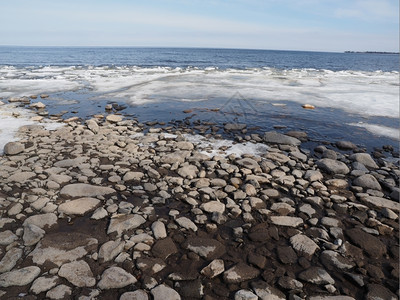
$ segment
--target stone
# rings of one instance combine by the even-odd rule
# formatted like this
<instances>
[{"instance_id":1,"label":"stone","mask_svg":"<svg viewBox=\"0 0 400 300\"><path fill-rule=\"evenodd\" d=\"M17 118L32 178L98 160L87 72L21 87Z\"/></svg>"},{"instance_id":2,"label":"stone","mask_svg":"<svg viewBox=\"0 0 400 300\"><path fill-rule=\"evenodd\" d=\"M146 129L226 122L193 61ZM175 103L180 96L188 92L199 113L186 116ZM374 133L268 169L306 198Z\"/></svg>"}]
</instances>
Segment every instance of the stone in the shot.
<instances>
[{"instance_id":1,"label":"stone","mask_svg":"<svg viewBox=\"0 0 400 300\"><path fill-rule=\"evenodd\" d=\"M4 147L4 154L7 155L16 155L24 151L25 149L25 147L22 143L18 142L8 142Z\"/></svg>"},{"instance_id":2,"label":"stone","mask_svg":"<svg viewBox=\"0 0 400 300\"><path fill-rule=\"evenodd\" d=\"M64 278L74 285L78 287L91 287L95 285L96 281L90 268L88 264L85 261L81 260L79 261L75 261L62 265L58 273L59 276Z\"/></svg>"},{"instance_id":3,"label":"stone","mask_svg":"<svg viewBox=\"0 0 400 300\"><path fill-rule=\"evenodd\" d=\"M294 250L301 254L311 257L319 247L315 242L305 235L304 235L300 233L296 235L295 235L290 238L290 242Z\"/></svg>"},{"instance_id":4,"label":"stone","mask_svg":"<svg viewBox=\"0 0 400 300\"><path fill-rule=\"evenodd\" d=\"M45 234L45 231L39 227L33 224L27 224L24 228L23 240L25 246L32 246L36 244L42 239Z\"/></svg>"},{"instance_id":5,"label":"stone","mask_svg":"<svg viewBox=\"0 0 400 300\"><path fill-rule=\"evenodd\" d=\"M36 295L49 290L56 286L59 280L58 276L53 276L51 277L38 277L32 284L30 290L33 294L37 294Z\"/></svg>"},{"instance_id":6,"label":"stone","mask_svg":"<svg viewBox=\"0 0 400 300\"><path fill-rule=\"evenodd\" d=\"M117 241L110 240L105 243L101 246L99 251L98 258L101 263L107 262L112 260L116 257L123 251L125 244L125 242L120 240L115 240Z\"/></svg>"},{"instance_id":7,"label":"stone","mask_svg":"<svg viewBox=\"0 0 400 300\"><path fill-rule=\"evenodd\" d=\"M95 119L91 119L86 121L87 126L92 132L96 134L97 133L99 132L99 126Z\"/></svg>"},{"instance_id":8,"label":"stone","mask_svg":"<svg viewBox=\"0 0 400 300\"><path fill-rule=\"evenodd\" d=\"M117 193L116 192L113 188L108 187L98 186L82 183L73 183L75 184L70 184L63 187L60 192L60 195L66 197L71 197L75 198L84 197L90 197L105 196L113 194Z\"/></svg>"},{"instance_id":9,"label":"stone","mask_svg":"<svg viewBox=\"0 0 400 300\"><path fill-rule=\"evenodd\" d=\"M149 299L147 293L143 290L136 290L132 292L125 292L124 295L123 293L119 299L120 300L147 300Z\"/></svg>"},{"instance_id":10,"label":"stone","mask_svg":"<svg viewBox=\"0 0 400 300\"><path fill-rule=\"evenodd\" d=\"M227 131L240 131L246 128L247 126L246 124L236 123L228 123L224 125L224 129Z\"/></svg>"},{"instance_id":11,"label":"stone","mask_svg":"<svg viewBox=\"0 0 400 300\"><path fill-rule=\"evenodd\" d=\"M59 266L69 262L74 261L87 255L90 251L97 250L98 241L90 236L75 232L67 232L61 233L61 232L48 234L40 241L32 252L27 256L32 258L33 263L40 265L42 265L47 261L57 266Z\"/></svg>"},{"instance_id":12,"label":"stone","mask_svg":"<svg viewBox=\"0 0 400 300\"><path fill-rule=\"evenodd\" d=\"M122 233L123 233L129 230L134 229L145 223L147 221L141 216L136 214L132 215L126 215L120 214L122 215L117 215L112 217L109 225L107 230L107 234L110 234L116 232L119 237Z\"/></svg>"},{"instance_id":13,"label":"stone","mask_svg":"<svg viewBox=\"0 0 400 300\"><path fill-rule=\"evenodd\" d=\"M62 284L60 285L59 285L50 290L46 293L46 297L50 299L55 300L70 299L69 296L71 296L72 292L72 288L63 284Z\"/></svg>"},{"instance_id":14,"label":"stone","mask_svg":"<svg viewBox=\"0 0 400 300\"><path fill-rule=\"evenodd\" d=\"M162 284L157 286L150 291L153 297L153 300L180 300L181 298L179 294L175 290L164 284Z\"/></svg>"},{"instance_id":15,"label":"stone","mask_svg":"<svg viewBox=\"0 0 400 300\"><path fill-rule=\"evenodd\" d=\"M10 244L17 240L18 238L12 231L8 230L1 232L0 233L0 245L1 245L5 246Z\"/></svg>"},{"instance_id":16,"label":"stone","mask_svg":"<svg viewBox=\"0 0 400 300\"><path fill-rule=\"evenodd\" d=\"M130 171L125 173L122 179L124 180L122 181L139 181L144 177L144 173L140 172L132 172Z\"/></svg>"},{"instance_id":17,"label":"stone","mask_svg":"<svg viewBox=\"0 0 400 300\"><path fill-rule=\"evenodd\" d=\"M317 161L317 166L324 171L330 174L348 174L350 171L346 164L342 162L335 160L327 158L324 158Z\"/></svg>"},{"instance_id":18,"label":"stone","mask_svg":"<svg viewBox=\"0 0 400 300\"><path fill-rule=\"evenodd\" d=\"M226 271L224 273L223 277L225 282L230 283L238 283L256 278L259 274L259 270L244 263L240 262Z\"/></svg>"},{"instance_id":19,"label":"stone","mask_svg":"<svg viewBox=\"0 0 400 300\"><path fill-rule=\"evenodd\" d=\"M236 161L236 164L243 167L247 168L251 170L260 172L261 170L261 169L258 163L254 159L248 158L244 158Z\"/></svg>"},{"instance_id":20,"label":"stone","mask_svg":"<svg viewBox=\"0 0 400 300\"><path fill-rule=\"evenodd\" d=\"M281 262L285 264L293 264L297 262L297 256L295 252L292 247L288 246L280 246L282 247L277 247L277 251L278 257Z\"/></svg>"},{"instance_id":21,"label":"stone","mask_svg":"<svg viewBox=\"0 0 400 300\"><path fill-rule=\"evenodd\" d=\"M323 174L322 176L321 172L314 170L307 170L304 176L304 179L309 181L311 182L315 181L319 181L323 179Z\"/></svg>"},{"instance_id":22,"label":"stone","mask_svg":"<svg viewBox=\"0 0 400 300\"><path fill-rule=\"evenodd\" d=\"M194 147L193 143L186 141L180 141L175 143L175 147L181 150L193 150L194 148Z\"/></svg>"},{"instance_id":23,"label":"stone","mask_svg":"<svg viewBox=\"0 0 400 300\"><path fill-rule=\"evenodd\" d=\"M29 180L35 177L36 177L36 173L32 172L18 172L13 174L9 177L7 179L8 182L13 182L24 183Z\"/></svg>"},{"instance_id":24,"label":"stone","mask_svg":"<svg viewBox=\"0 0 400 300\"><path fill-rule=\"evenodd\" d=\"M155 238L156 239L162 239L167 237L167 234L165 226L163 222L159 221L155 221L155 223L154 221L151 227Z\"/></svg>"},{"instance_id":25,"label":"stone","mask_svg":"<svg viewBox=\"0 0 400 300\"><path fill-rule=\"evenodd\" d=\"M338 148L344 150L353 150L357 148L357 146L353 143L349 141L338 141L335 143Z\"/></svg>"},{"instance_id":26,"label":"stone","mask_svg":"<svg viewBox=\"0 0 400 300\"><path fill-rule=\"evenodd\" d=\"M142 271L144 273L151 276L161 271L167 266L163 259L159 258L138 258L136 262L136 267Z\"/></svg>"},{"instance_id":27,"label":"stone","mask_svg":"<svg viewBox=\"0 0 400 300\"><path fill-rule=\"evenodd\" d=\"M89 157L77 157L77 158L61 160L54 163L53 166L59 168L63 168L78 167L82 164L89 160Z\"/></svg>"},{"instance_id":28,"label":"stone","mask_svg":"<svg viewBox=\"0 0 400 300\"><path fill-rule=\"evenodd\" d=\"M325 185L335 188L344 189L348 187L348 182L346 180L340 179L330 179L325 181Z\"/></svg>"},{"instance_id":29,"label":"stone","mask_svg":"<svg viewBox=\"0 0 400 300\"><path fill-rule=\"evenodd\" d=\"M49 228L57 224L57 220L58 220L57 216L53 213L48 213L46 214L40 214L31 216L26 219L22 225L26 227L29 224L35 225L41 229L45 229L47 227Z\"/></svg>"},{"instance_id":30,"label":"stone","mask_svg":"<svg viewBox=\"0 0 400 300\"><path fill-rule=\"evenodd\" d=\"M297 227L304 224L302 219L298 217L282 216L271 216L270 218L272 223L275 225L291 227Z\"/></svg>"},{"instance_id":31,"label":"stone","mask_svg":"<svg viewBox=\"0 0 400 300\"><path fill-rule=\"evenodd\" d=\"M298 275L298 278L307 282L312 283L318 285L334 284L335 282L334 280L325 269L318 267L311 267L306 270L302 272Z\"/></svg>"},{"instance_id":32,"label":"stone","mask_svg":"<svg viewBox=\"0 0 400 300\"><path fill-rule=\"evenodd\" d=\"M222 259L215 259L209 264L201 270L201 274L209 278L213 278L221 274L225 271L224 262Z\"/></svg>"},{"instance_id":33,"label":"stone","mask_svg":"<svg viewBox=\"0 0 400 300\"><path fill-rule=\"evenodd\" d=\"M281 276L278 281L278 285L287 290L301 291L303 287L303 284L299 281L295 279L288 276Z\"/></svg>"},{"instance_id":34,"label":"stone","mask_svg":"<svg viewBox=\"0 0 400 300\"><path fill-rule=\"evenodd\" d=\"M185 299L203 299L204 293L204 287L201 280L199 279L195 279L197 280L178 281L175 285L175 289L176 288L179 295Z\"/></svg>"},{"instance_id":35,"label":"stone","mask_svg":"<svg viewBox=\"0 0 400 300\"><path fill-rule=\"evenodd\" d=\"M280 202L276 203L273 203L270 209L278 213L283 216L285 216L287 215L295 212L295 208L290 205L286 203Z\"/></svg>"},{"instance_id":36,"label":"stone","mask_svg":"<svg viewBox=\"0 0 400 300\"><path fill-rule=\"evenodd\" d=\"M169 256L174 254L178 252L178 250L175 244L171 238L167 236L167 238L159 240L156 241L151 250L154 256L160 258L164 260L168 258Z\"/></svg>"},{"instance_id":37,"label":"stone","mask_svg":"<svg viewBox=\"0 0 400 300\"><path fill-rule=\"evenodd\" d=\"M274 287L263 281L256 281L250 283L251 286L256 295L258 296L260 300L286 300L286 298L285 294L278 289Z\"/></svg>"},{"instance_id":38,"label":"stone","mask_svg":"<svg viewBox=\"0 0 400 300\"><path fill-rule=\"evenodd\" d=\"M183 247L191 251L208 260L212 260L218 258L223 255L226 251L225 246L217 240L208 238L189 237L183 245Z\"/></svg>"},{"instance_id":39,"label":"stone","mask_svg":"<svg viewBox=\"0 0 400 300\"><path fill-rule=\"evenodd\" d=\"M12 249L8 250L1 260L0 263L0 273L8 272L14 268L18 260L22 257L23 251L22 249L16 248L10 248Z\"/></svg>"},{"instance_id":40,"label":"stone","mask_svg":"<svg viewBox=\"0 0 400 300\"><path fill-rule=\"evenodd\" d=\"M186 165L188 166L184 166L178 169L177 173L182 177L185 178L192 179L196 177L197 177L198 172L198 168L196 166L192 165Z\"/></svg>"},{"instance_id":41,"label":"stone","mask_svg":"<svg viewBox=\"0 0 400 300\"><path fill-rule=\"evenodd\" d=\"M109 114L111 115L107 115L106 118L106 120L111 123L117 123L122 121L123 117L119 115Z\"/></svg>"},{"instance_id":42,"label":"stone","mask_svg":"<svg viewBox=\"0 0 400 300\"><path fill-rule=\"evenodd\" d=\"M211 201L204 203L199 207L203 210L209 213L212 213L217 212L223 214L225 211L225 204L224 204L219 201Z\"/></svg>"},{"instance_id":43,"label":"stone","mask_svg":"<svg viewBox=\"0 0 400 300\"><path fill-rule=\"evenodd\" d=\"M400 203L380 197L372 196L364 196L360 198L364 202L372 205L379 208L387 208L397 212L400 212Z\"/></svg>"},{"instance_id":44,"label":"stone","mask_svg":"<svg viewBox=\"0 0 400 300\"><path fill-rule=\"evenodd\" d=\"M258 300L258 296L253 293L252 292L248 290L242 290L244 289L240 290L235 293L234 300Z\"/></svg>"},{"instance_id":45,"label":"stone","mask_svg":"<svg viewBox=\"0 0 400 300\"><path fill-rule=\"evenodd\" d=\"M344 296L340 295L341 296L313 296L309 297L309 300L356 300L352 297L348 296Z\"/></svg>"},{"instance_id":46,"label":"stone","mask_svg":"<svg viewBox=\"0 0 400 300\"><path fill-rule=\"evenodd\" d=\"M30 283L37 277L38 277L41 271L39 267L35 266L31 266L27 267L11 271L0 274L0 287L4 288L12 286L24 286Z\"/></svg>"},{"instance_id":47,"label":"stone","mask_svg":"<svg viewBox=\"0 0 400 300\"><path fill-rule=\"evenodd\" d=\"M342 271L346 271L351 269L356 265L348 259L342 256L337 252L330 250L326 250L321 253L320 258L320 259L322 263L328 270L337 269Z\"/></svg>"},{"instance_id":48,"label":"stone","mask_svg":"<svg viewBox=\"0 0 400 300\"><path fill-rule=\"evenodd\" d=\"M368 294L367 294L365 299L368 300L395 300L399 298L387 288L381 285L377 284L369 284L368 287Z\"/></svg>"},{"instance_id":49,"label":"stone","mask_svg":"<svg viewBox=\"0 0 400 300\"><path fill-rule=\"evenodd\" d=\"M98 220L102 219L108 216L108 212L102 207L100 207L96 209L93 213L91 217L91 219Z\"/></svg>"},{"instance_id":50,"label":"stone","mask_svg":"<svg viewBox=\"0 0 400 300\"><path fill-rule=\"evenodd\" d=\"M365 174L358 177L354 180L353 181L353 185L359 186L367 189L380 190L382 189L378 181L373 175L369 174Z\"/></svg>"},{"instance_id":51,"label":"stone","mask_svg":"<svg viewBox=\"0 0 400 300\"><path fill-rule=\"evenodd\" d=\"M180 217L175 220L180 226L188 230L191 230L195 232L198 230L198 227L189 219L185 217Z\"/></svg>"},{"instance_id":52,"label":"stone","mask_svg":"<svg viewBox=\"0 0 400 300\"><path fill-rule=\"evenodd\" d=\"M349 236L350 240L356 245L360 247L366 251L371 258L380 258L384 256L387 252L386 246L380 240L380 239L358 228L352 228L354 229L345 230L346 235Z\"/></svg>"},{"instance_id":53,"label":"stone","mask_svg":"<svg viewBox=\"0 0 400 300\"><path fill-rule=\"evenodd\" d=\"M63 213L69 215L78 215L80 216L85 214L90 211L94 210L100 203L101 201L95 198L85 197L86 198L81 198L63 203L58 207L58 211L59 213Z\"/></svg>"},{"instance_id":54,"label":"stone","mask_svg":"<svg viewBox=\"0 0 400 300\"><path fill-rule=\"evenodd\" d=\"M101 279L98 284L98 288L102 289L102 290L118 288L122 288L131 284L136 284L137 280L133 275L127 272L123 269L119 267L113 267L115 266L111 267L110 267L103 272L101 276Z\"/></svg>"},{"instance_id":55,"label":"stone","mask_svg":"<svg viewBox=\"0 0 400 300\"><path fill-rule=\"evenodd\" d=\"M279 133L275 131L271 131L269 132L265 132L263 138L264 142L268 143L281 144L289 145L298 146L301 144L301 141L296 138L282 134Z\"/></svg>"},{"instance_id":56,"label":"stone","mask_svg":"<svg viewBox=\"0 0 400 300\"><path fill-rule=\"evenodd\" d=\"M350 155L349 159L355 161L356 161L362 164L368 168L376 169L378 166L373 159L368 153L356 153L351 155Z\"/></svg>"}]
</instances>

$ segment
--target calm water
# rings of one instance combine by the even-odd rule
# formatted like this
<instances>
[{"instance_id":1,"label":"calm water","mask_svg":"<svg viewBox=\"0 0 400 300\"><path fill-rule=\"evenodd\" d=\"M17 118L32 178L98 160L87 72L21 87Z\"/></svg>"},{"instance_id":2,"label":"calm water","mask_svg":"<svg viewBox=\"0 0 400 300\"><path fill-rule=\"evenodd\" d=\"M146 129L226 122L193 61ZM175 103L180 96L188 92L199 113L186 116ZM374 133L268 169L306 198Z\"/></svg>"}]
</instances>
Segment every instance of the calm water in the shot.
<instances>
[{"instance_id":1,"label":"calm water","mask_svg":"<svg viewBox=\"0 0 400 300\"><path fill-rule=\"evenodd\" d=\"M395 54L340 53L292 51L222 49L176 48L104 48L98 47L94 48L66 47L2 47L0 49L0 65L24 67L30 66L131 66L152 67L157 66L174 68L178 67L185 68L190 66L201 68L206 68L212 66L223 69L234 68L238 69L268 67L282 69L301 69L305 68L324 69L335 71L348 70L371 71L399 71L399 56Z\"/></svg>"}]
</instances>

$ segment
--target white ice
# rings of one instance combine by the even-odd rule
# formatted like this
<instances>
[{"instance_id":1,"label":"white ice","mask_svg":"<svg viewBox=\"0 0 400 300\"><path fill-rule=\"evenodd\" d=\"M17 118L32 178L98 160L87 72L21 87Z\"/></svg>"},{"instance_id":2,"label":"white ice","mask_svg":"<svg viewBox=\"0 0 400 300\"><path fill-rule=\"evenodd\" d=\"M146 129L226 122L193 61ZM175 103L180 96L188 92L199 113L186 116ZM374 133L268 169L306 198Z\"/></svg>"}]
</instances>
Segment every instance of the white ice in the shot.
<instances>
[{"instance_id":1,"label":"white ice","mask_svg":"<svg viewBox=\"0 0 400 300\"><path fill-rule=\"evenodd\" d=\"M399 128L395 128L374 124L363 123L359 122L361 123L350 123L349 125L360 127L364 128L375 135L388 137L395 140L400 141L400 132Z\"/></svg>"}]
</instances>

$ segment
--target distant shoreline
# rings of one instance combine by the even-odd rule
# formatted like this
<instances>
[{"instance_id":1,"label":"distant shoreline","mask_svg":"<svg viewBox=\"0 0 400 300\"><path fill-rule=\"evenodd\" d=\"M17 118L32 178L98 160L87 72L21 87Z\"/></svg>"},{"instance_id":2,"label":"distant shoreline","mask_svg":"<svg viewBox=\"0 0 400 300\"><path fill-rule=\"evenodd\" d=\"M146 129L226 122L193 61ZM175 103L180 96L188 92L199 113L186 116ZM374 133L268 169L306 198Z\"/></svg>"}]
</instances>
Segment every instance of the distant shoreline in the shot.
<instances>
[{"instance_id":1,"label":"distant shoreline","mask_svg":"<svg viewBox=\"0 0 400 300\"><path fill-rule=\"evenodd\" d=\"M377 51L346 51L343 53L357 53L374 54L399 54L399 52L393 52Z\"/></svg>"}]
</instances>

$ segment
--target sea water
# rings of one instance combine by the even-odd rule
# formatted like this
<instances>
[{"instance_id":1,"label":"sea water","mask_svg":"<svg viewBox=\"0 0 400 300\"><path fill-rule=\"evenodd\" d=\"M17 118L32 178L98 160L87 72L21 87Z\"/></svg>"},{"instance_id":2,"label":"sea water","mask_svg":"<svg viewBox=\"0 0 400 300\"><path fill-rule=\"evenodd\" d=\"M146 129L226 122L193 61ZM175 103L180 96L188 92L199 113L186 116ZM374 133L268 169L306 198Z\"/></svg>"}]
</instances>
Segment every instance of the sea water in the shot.
<instances>
[{"instance_id":1,"label":"sea water","mask_svg":"<svg viewBox=\"0 0 400 300\"><path fill-rule=\"evenodd\" d=\"M278 128L285 130L305 130L316 140L331 140L348 139L370 148L387 144L398 145L399 135L398 127L399 111L399 56L395 54L341 53L224 49L170 48L126 48L0 47L0 97L6 100L10 97L45 93L50 95L49 99L43 100L51 114L64 110L69 112L65 116L79 115L85 118L97 113L104 113L104 104L116 102L126 104L125 112L142 121L165 121L188 118L184 111L191 111L190 121L200 120L218 123L246 123L262 132ZM303 104L315 105L315 110L306 110L302 108Z\"/></svg>"}]
</instances>

